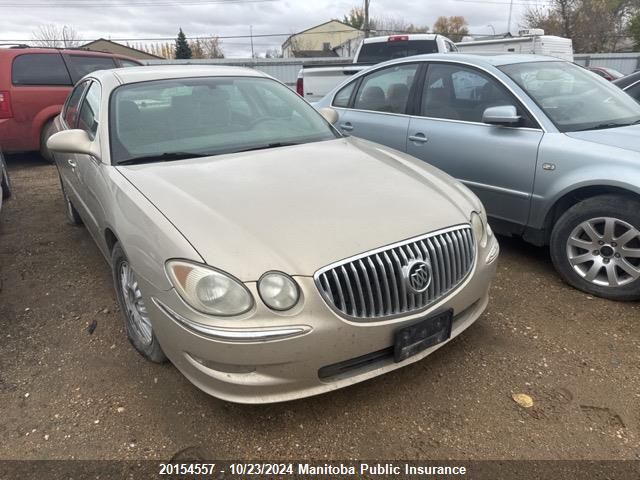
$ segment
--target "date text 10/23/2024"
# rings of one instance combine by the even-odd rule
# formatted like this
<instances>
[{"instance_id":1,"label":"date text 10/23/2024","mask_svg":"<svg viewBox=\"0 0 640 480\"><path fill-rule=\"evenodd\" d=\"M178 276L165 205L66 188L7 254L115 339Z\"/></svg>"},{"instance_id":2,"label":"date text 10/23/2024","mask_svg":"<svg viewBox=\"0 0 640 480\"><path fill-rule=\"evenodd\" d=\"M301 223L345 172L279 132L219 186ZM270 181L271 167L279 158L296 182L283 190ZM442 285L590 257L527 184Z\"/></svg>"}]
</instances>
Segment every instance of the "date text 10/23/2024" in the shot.
<instances>
[{"instance_id":1,"label":"date text 10/23/2024","mask_svg":"<svg viewBox=\"0 0 640 480\"><path fill-rule=\"evenodd\" d=\"M159 475L210 475L218 473L227 473L233 475L338 475L346 476L375 475L445 475L464 476L468 472L465 466L438 465L419 465L406 463L402 464L384 463L369 464L365 463L352 464L334 463L313 464L309 463L247 463L160 463Z\"/></svg>"}]
</instances>

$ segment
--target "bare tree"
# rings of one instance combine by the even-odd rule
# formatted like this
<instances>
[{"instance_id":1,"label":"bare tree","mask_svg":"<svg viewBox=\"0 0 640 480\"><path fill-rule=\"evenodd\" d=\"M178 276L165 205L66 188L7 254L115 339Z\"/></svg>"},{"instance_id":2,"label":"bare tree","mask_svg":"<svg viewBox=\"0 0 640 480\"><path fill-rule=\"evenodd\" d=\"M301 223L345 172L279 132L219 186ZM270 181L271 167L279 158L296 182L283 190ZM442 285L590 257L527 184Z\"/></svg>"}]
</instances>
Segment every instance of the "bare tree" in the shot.
<instances>
[{"instance_id":1,"label":"bare tree","mask_svg":"<svg viewBox=\"0 0 640 480\"><path fill-rule=\"evenodd\" d=\"M615 51L626 32L633 14L640 10L639 0L553 0L548 8L530 9L524 13L523 24L526 28L543 28L546 34L562 36L572 39L574 50L579 53L583 53Z\"/></svg>"},{"instance_id":2,"label":"bare tree","mask_svg":"<svg viewBox=\"0 0 640 480\"><path fill-rule=\"evenodd\" d=\"M378 34L388 34L411 33L427 33L430 29L426 26L416 26L401 18L385 17L378 17L370 20L371 29L375 31Z\"/></svg>"},{"instance_id":3,"label":"bare tree","mask_svg":"<svg viewBox=\"0 0 640 480\"><path fill-rule=\"evenodd\" d=\"M275 48L271 48L267 50L265 54L265 58L282 58L283 56L282 51L281 53L280 49Z\"/></svg>"},{"instance_id":4,"label":"bare tree","mask_svg":"<svg viewBox=\"0 0 640 480\"><path fill-rule=\"evenodd\" d=\"M33 43L38 46L60 48L74 48L80 46L81 43L77 31L72 27L65 25L61 27L53 24L40 25L37 31L36 29L32 34Z\"/></svg>"},{"instance_id":5,"label":"bare tree","mask_svg":"<svg viewBox=\"0 0 640 480\"><path fill-rule=\"evenodd\" d=\"M204 58L214 59L215 58L225 58L222 48L222 42L219 37L215 36L211 36L200 40Z\"/></svg>"},{"instance_id":6,"label":"bare tree","mask_svg":"<svg viewBox=\"0 0 640 480\"><path fill-rule=\"evenodd\" d=\"M451 17L439 16L433 26L433 31L446 36L454 42L460 42L463 38L469 34L468 24L463 16L449 16Z\"/></svg>"}]
</instances>

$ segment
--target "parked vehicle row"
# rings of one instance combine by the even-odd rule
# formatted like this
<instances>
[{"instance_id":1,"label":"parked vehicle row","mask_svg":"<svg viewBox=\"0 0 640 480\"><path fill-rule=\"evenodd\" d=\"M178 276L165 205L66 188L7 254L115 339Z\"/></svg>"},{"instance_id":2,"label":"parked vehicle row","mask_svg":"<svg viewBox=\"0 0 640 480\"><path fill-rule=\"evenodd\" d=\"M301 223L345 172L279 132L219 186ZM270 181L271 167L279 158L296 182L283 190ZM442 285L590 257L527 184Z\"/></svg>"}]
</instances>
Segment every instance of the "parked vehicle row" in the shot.
<instances>
[{"instance_id":1,"label":"parked vehicle row","mask_svg":"<svg viewBox=\"0 0 640 480\"><path fill-rule=\"evenodd\" d=\"M509 55L490 57L457 54L420 56L383 63L355 76L335 89L317 104L317 108L332 108L337 114L337 126L343 133L368 139L407 153L443 170L467 185L484 202L494 230L506 235L517 235L536 245L549 245L553 262L560 275L571 285L589 293L617 300L640 299L640 173L637 167L640 144L640 107L616 87L574 64L550 57Z\"/></svg>"},{"instance_id":2,"label":"parked vehicle row","mask_svg":"<svg viewBox=\"0 0 640 480\"><path fill-rule=\"evenodd\" d=\"M360 44L353 59L353 63L345 65L317 66L304 66L298 74L296 88L297 93L309 101L321 100L332 88L341 83L347 77L364 70L373 65L389 60L423 54L454 52L458 50L453 42L445 36L437 34L410 34L406 35L394 35L365 38Z\"/></svg>"},{"instance_id":3,"label":"parked vehicle row","mask_svg":"<svg viewBox=\"0 0 640 480\"><path fill-rule=\"evenodd\" d=\"M39 151L46 160L53 161L45 147L53 119L59 114L64 103L74 84L87 74L99 69L106 69L141 65L139 61L123 56L73 49L36 48L24 46L18 46L10 48L0 48L0 137L4 151L8 153L23 151Z\"/></svg>"},{"instance_id":4,"label":"parked vehicle row","mask_svg":"<svg viewBox=\"0 0 640 480\"><path fill-rule=\"evenodd\" d=\"M614 79L613 84L620 88L633 98L638 102L640 102L640 71L639 71L615 80Z\"/></svg>"},{"instance_id":5,"label":"parked vehicle row","mask_svg":"<svg viewBox=\"0 0 640 480\"><path fill-rule=\"evenodd\" d=\"M71 93L47 145L55 154L70 223L84 223L111 265L117 296L131 343L143 356L158 363L168 357L196 386L217 397L237 402L261 403L287 400L334 390L398 368L425 357L470 326L485 309L499 249L480 201L469 189L433 167L399 151L363 140L343 137L330 123L286 86L257 71L239 68L181 66L99 71L84 78Z\"/></svg>"}]
</instances>

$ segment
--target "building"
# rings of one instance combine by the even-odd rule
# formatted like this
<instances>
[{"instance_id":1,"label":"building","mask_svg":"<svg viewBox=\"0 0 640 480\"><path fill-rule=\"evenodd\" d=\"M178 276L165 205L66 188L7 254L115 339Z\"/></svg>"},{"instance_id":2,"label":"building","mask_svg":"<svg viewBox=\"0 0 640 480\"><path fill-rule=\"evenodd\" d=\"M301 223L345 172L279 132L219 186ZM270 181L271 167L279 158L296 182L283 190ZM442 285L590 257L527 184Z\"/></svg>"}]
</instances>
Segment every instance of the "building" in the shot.
<instances>
[{"instance_id":1,"label":"building","mask_svg":"<svg viewBox=\"0 0 640 480\"><path fill-rule=\"evenodd\" d=\"M99 52L103 52L127 56L133 58L140 60L155 60L163 58L116 42L115 42L102 38L88 43L79 47L80 49Z\"/></svg>"},{"instance_id":2,"label":"building","mask_svg":"<svg viewBox=\"0 0 640 480\"><path fill-rule=\"evenodd\" d=\"M283 57L288 58L301 56L310 57L316 56L318 57L337 56L333 49L353 38L359 38L363 36L363 32L340 21L336 20L332 20L303 31L290 35L282 45Z\"/></svg>"}]
</instances>

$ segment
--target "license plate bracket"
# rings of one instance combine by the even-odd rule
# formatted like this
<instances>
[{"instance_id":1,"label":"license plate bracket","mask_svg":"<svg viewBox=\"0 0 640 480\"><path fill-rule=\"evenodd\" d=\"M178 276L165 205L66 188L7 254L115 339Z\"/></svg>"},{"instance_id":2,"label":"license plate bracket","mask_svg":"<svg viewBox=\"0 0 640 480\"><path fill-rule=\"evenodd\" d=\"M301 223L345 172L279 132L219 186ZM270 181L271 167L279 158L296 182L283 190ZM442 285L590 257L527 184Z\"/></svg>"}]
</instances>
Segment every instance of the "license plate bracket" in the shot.
<instances>
[{"instance_id":1,"label":"license plate bracket","mask_svg":"<svg viewBox=\"0 0 640 480\"><path fill-rule=\"evenodd\" d=\"M420 321L414 324L397 330L394 335L394 362L400 362L425 350L449 339L451 334L453 315L453 310L449 309L436 315L431 316Z\"/></svg>"}]
</instances>

